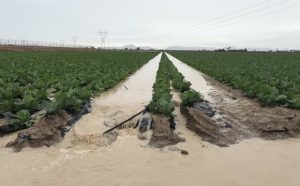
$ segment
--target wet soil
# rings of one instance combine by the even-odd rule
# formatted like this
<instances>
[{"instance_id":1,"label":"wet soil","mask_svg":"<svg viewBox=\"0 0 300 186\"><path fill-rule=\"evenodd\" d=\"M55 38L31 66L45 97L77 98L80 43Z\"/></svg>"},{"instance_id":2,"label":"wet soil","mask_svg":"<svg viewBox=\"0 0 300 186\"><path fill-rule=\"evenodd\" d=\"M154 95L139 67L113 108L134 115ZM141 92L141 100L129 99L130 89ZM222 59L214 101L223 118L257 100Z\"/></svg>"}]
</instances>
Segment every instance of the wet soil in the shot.
<instances>
[{"instance_id":1,"label":"wet soil","mask_svg":"<svg viewBox=\"0 0 300 186\"><path fill-rule=\"evenodd\" d=\"M294 110L281 107L263 107L258 101L254 99L250 99L244 96L241 92L237 90L233 90L229 87L218 82L208 76L204 75L205 79L216 89L209 94L214 100L212 104L216 110L218 110L219 114L231 124L252 132L252 137L260 137L268 140L283 139L293 137L298 137L300 130L299 126L300 122L300 110Z\"/></svg>"},{"instance_id":2,"label":"wet soil","mask_svg":"<svg viewBox=\"0 0 300 186\"><path fill-rule=\"evenodd\" d=\"M202 140L215 144L221 147L226 147L230 144L232 144L236 143L237 139L237 134L231 135L228 133L223 133L220 129L217 123L205 114L205 113L194 108L183 107L181 108L181 112L187 119L187 126L190 130L194 131L200 136ZM234 132L230 132L231 134Z\"/></svg>"},{"instance_id":3,"label":"wet soil","mask_svg":"<svg viewBox=\"0 0 300 186\"><path fill-rule=\"evenodd\" d=\"M0 118L0 126L7 125L8 123L7 119L3 118Z\"/></svg>"},{"instance_id":4,"label":"wet soil","mask_svg":"<svg viewBox=\"0 0 300 186\"><path fill-rule=\"evenodd\" d=\"M179 136L175 131L174 126L176 125L174 119L166 116L160 115L154 115L152 116L153 120L153 125L152 130L153 132L151 138L149 142L149 145L153 147L160 148L170 145L174 145L180 142L184 142L186 140L185 139Z\"/></svg>"},{"instance_id":5,"label":"wet soil","mask_svg":"<svg viewBox=\"0 0 300 186\"><path fill-rule=\"evenodd\" d=\"M239 90L234 90L227 86L218 82L210 77L205 75L180 61L172 56L168 55L169 58L183 75L192 83L192 88L198 91L204 95L204 99L208 100L209 104L215 112L214 117L208 117L205 111L194 108L181 108L181 111L185 116L187 120L187 127L195 132L204 140L219 146L227 146L231 144L234 144L245 139L258 137L269 140L283 139L297 137L299 137L300 111L279 107L262 107L257 100L246 98Z\"/></svg>"},{"instance_id":6,"label":"wet soil","mask_svg":"<svg viewBox=\"0 0 300 186\"><path fill-rule=\"evenodd\" d=\"M258 123L262 120L254 121L252 116L250 121L246 120L242 120L236 117L236 115L231 115L231 116L227 113L222 114L217 118L209 117L206 112L197 108L193 107L181 107L181 113L186 117L187 123L187 127L197 133L204 140L217 145L221 147L226 147L229 145L237 143L242 140L250 138L260 137L264 139L270 140L283 139L295 137L298 137L299 131L299 127L295 124L289 122L283 123L278 117L278 121L268 120L274 123ZM274 115L271 119L275 119Z\"/></svg>"},{"instance_id":7,"label":"wet soil","mask_svg":"<svg viewBox=\"0 0 300 186\"><path fill-rule=\"evenodd\" d=\"M7 131L12 130L14 129L9 129L9 125L7 124L9 124L8 120L4 118L0 118L0 137L2 137Z\"/></svg>"},{"instance_id":8,"label":"wet soil","mask_svg":"<svg viewBox=\"0 0 300 186\"><path fill-rule=\"evenodd\" d=\"M22 150L22 149L26 147L30 147L35 148L45 146L49 147L50 146L61 141L63 139L62 136L60 128L66 126L69 120L70 120L70 116L64 111L62 111L57 114L53 115L49 115L40 119L40 120L31 127L18 133L16 139L12 141L11 141L5 146L8 147L12 147L14 152L18 152Z\"/></svg>"}]
</instances>

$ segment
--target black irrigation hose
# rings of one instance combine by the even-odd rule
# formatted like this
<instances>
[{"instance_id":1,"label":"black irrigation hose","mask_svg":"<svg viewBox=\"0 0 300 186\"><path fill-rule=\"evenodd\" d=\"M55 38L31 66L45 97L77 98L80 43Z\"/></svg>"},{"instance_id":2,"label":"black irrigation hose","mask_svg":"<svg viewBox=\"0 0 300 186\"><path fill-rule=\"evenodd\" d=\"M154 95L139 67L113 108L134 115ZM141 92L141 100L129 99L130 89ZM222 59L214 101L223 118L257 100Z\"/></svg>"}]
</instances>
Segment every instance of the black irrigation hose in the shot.
<instances>
[{"instance_id":1,"label":"black irrigation hose","mask_svg":"<svg viewBox=\"0 0 300 186\"><path fill-rule=\"evenodd\" d=\"M124 121L108 130L102 133L105 134L106 134L119 127L131 120L138 116L139 115L146 112L147 110L148 112L148 107L146 107L146 108L136 114Z\"/></svg>"}]
</instances>

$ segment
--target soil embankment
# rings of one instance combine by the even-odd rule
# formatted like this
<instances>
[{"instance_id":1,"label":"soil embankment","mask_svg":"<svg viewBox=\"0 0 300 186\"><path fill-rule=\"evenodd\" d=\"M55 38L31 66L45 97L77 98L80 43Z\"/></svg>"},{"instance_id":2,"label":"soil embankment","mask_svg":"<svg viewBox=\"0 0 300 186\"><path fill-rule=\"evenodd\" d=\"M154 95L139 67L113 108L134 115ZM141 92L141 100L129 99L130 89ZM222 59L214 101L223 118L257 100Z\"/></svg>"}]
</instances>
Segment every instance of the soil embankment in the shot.
<instances>
[{"instance_id":1,"label":"soil embankment","mask_svg":"<svg viewBox=\"0 0 300 186\"><path fill-rule=\"evenodd\" d=\"M153 125L152 130L153 132L151 138L149 142L149 145L153 147L160 148L170 145L175 145L180 142L184 142L186 140L185 139L181 137L175 132L176 124L173 118L168 117L159 115L154 115L153 118Z\"/></svg>"},{"instance_id":2,"label":"soil embankment","mask_svg":"<svg viewBox=\"0 0 300 186\"><path fill-rule=\"evenodd\" d=\"M10 142L5 146L8 147L12 147L14 152L18 152L22 150L23 148L28 147L36 148L39 147L46 146L48 147L57 143L61 141L62 139L62 134L60 128L66 126L69 120L70 120L70 116L64 111L62 111L54 115L50 115L42 118L36 123L31 127L20 132L18 132L17 137L16 139Z\"/></svg>"}]
</instances>

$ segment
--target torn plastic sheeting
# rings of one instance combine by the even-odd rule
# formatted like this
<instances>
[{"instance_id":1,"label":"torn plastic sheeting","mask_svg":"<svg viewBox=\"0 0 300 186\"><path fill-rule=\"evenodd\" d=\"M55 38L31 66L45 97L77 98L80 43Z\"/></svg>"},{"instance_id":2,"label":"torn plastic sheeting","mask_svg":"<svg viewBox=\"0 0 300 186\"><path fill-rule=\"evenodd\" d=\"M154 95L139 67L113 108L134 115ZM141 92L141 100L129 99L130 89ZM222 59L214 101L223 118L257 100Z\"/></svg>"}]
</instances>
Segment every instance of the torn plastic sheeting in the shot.
<instances>
[{"instance_id":1,"label":"torn plastic sheeting","mask_svg":"<svg viewBox=\"0 0 300 186\"><path fill-rule=\"evenodd\" d=\"M85 103L85 104L79 113L75 114L68 122L67 125L61 128L60 129L62 136L65 136L66 133L70 131L73 126L74 126L77 121L81 119L82 115L84 115L90 113L92 109L91 107L91 103L89 101Z\"/></svg>"},{"instance_id":2,"label":"torn plastic sheeting","mask_svg":"<svg viewBox=\"0 0 300 186\"><path fill-rule=\"evenodd\" d=\"M207 116L212 117L216 114L215 113L210 105L206 102L197 102L193 104L193 107L204 112Z\"/></svg>"}]
</instances>

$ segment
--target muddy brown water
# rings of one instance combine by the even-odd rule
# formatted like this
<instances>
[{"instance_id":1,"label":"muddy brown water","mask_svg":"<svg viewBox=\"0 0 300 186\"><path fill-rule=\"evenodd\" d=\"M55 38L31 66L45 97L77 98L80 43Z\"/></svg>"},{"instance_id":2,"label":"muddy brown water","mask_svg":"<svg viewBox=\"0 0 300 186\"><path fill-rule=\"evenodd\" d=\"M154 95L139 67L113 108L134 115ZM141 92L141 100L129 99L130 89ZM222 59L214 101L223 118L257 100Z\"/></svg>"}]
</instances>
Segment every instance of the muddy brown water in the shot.
<instances>
[{"instance_id":1,"label":"muddy brown water","mask_svg":"<svg viewBox=\"0 0 300 186\"><path fill-rule=\"evenodd\" d=\"M161 53L145 65L133 75L113 89L102 94L92 101L92 111L90 114L84 115L80 121L76 123L75 127L71 131L65 138L65 141L78 144L94 144L100 146L105 145L109 142L107 138L102 138L102 133L112 127L144 109L147 104L151 101L152 95L152 87L155 81L156 74L162 54Z\"/></svg>"},{"instance_id":2,"label":"muddy brown water","mask_svg":"<svg viewBox=\"0 0 300 186\"><path fill-rule=\"evenodd\" d=\"M202 75L202 73L192 68L174 57L167 53L166 54L167 56L172 62L178 70L178 71L184 75L185 79L191 82L192 83L191 88L200 92L204 97L204 99L211 101L211 96L210 98L209 94L213 89L213 87L209 85Z\"/></svg>"},{"instance_id":3,"label":"muddy brown water","mask_svg":"<svg viewBox=\"0 0 300 186\"><path fill-rule=\"evenodd\" d=\"M73 132L74 138L70 136L66 138L64 142L50 148L45 147L36 149L26 148L20 153L13 153L11 149L3 148L6 143L15 137L16 133L0 139L0 171L0 185L11 186L21 185L26 186L52 185L77 186L87 185L91 186L108 185L179 185L234 186L247 185L298 186L300 181L298 174L300 167L300 139L294 139L267 141L256 138L225 148L221 148L202 141L195 133L187 129L184 118L177 107L174 113L177 126L176 130L186 141L173 146L168 146L161 149L150 148L147 141L138 139L135 130L131 129L120 130L116 141L110 145L106 146L96 143L87 144L84 138L93 135L95 139L106 127L100 126L101 122L106 122L108 126L113 121L117 122L133 112L139 111L151 96L151 91L147 92L148 83L135 81L146 76L151 76L149 84L154 82L160 56L157 57L113 90L103 94L93 102L93 112L82 119ZM187 66L183 65L179 70L190 72L195 80L203 78L200 73ZM128 90L134 91L136 95L127 95L123 85L127 86ZM181 155L180 150L187 150L190 155ZM179 100L179 94L173 93L173 100ZM75 139L82 142L77 144L71 142ZM128 106L128 112L124 113L124 108ZM212 87L208 87L208 95ZM189 81L194 82L186 76Z\"/></svg>"}]
</instances>

